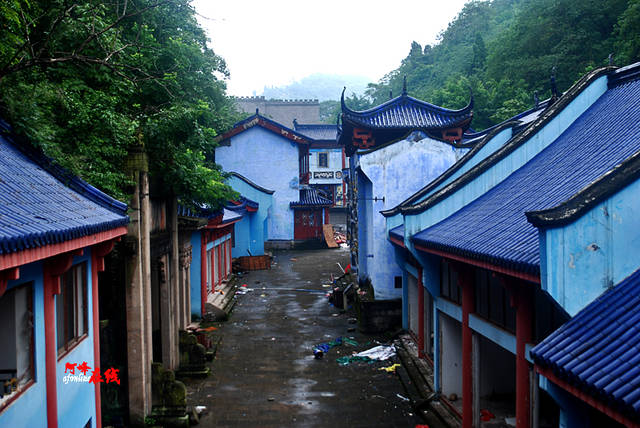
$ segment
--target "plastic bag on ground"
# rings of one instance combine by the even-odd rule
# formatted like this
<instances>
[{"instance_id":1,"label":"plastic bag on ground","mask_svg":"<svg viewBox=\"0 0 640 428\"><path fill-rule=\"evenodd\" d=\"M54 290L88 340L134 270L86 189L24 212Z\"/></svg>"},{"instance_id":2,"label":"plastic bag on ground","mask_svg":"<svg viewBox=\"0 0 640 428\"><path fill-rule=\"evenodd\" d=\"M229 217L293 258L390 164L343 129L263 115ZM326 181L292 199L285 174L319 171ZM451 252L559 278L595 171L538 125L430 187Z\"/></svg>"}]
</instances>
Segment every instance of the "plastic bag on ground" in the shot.
<instances>
[{"instance_id":1,"label":"plastic bag on ground","mask_svg":"<svg viewBox=\"0 0 640 428\"><path fill-rule=\"evenodd\" d=\"M359 357L367 357L373 360L378 360L383 361L393 357L396 355L396 348L392 345L380 345L365 351L361 352L356 355Z\"/></svg>"}]
</instances>

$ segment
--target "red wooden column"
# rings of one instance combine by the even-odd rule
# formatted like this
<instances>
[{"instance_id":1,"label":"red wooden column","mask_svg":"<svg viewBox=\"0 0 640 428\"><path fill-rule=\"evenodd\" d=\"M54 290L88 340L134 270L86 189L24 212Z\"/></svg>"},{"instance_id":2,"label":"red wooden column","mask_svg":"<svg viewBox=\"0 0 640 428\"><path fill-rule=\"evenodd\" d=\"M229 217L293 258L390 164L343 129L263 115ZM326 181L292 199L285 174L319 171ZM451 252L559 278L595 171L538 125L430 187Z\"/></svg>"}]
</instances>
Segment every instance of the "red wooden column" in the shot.
<instances>
[{"instance_id":1,"label":"red wooden column","mask_svg":"<svg viewBox=\"0 0 640 428\"><path fill-rule=\"evenodd\" d=\"M511 289L514 296L516 311L516 428L530 428L530 381L529 364L526 358L526 344L532 342L532 304L533 300L530 291L520 286Z\"/></svg>"},{"instance_id":2,"label":"red wooden column","mask_svg":"<svg viewBox=\"0 0 640 428\"><path fill-rule=\"evenodd\" d=\"M218 269L217 276L218 280L217 280L216 284L220 284L222 281L222 252L222 246L221 244L217 246L214 246L214 248L217 248L216 254L217 252L218 265ZM212 291L213 293L214 289L212 286Z\"/></svg>"},{"instance_id":3,"label":"red wooden column","mask_svg":"<svg viewBox=\"0 0 640 428\"><path fill-rule=\"evenodd\" d=\"M418 276L418 316L418 357L424 357L425 332L424 329L424 297L423 274L423 268L419 266L417 270Z\"/></svg>"},{"instance_id":4,"label":"red wooden column","mask_svg":"<svg viewBox=\"0 0 640 428\"><path fill-rule=\"evenodd\" d=\"M115 244L115 240L105 242L92 247L91 253L92 261L91 265L92 283L93 338L94 350L94 364L97 370L100 366L100 340L99 317L99 298L98 273L105 271L104 257L113 250ZM96 425L98 427L102 427L101 418L101 405L100 382L95 382Z\"/></svg>"},{"instance_id":5,"label":"red wooden column","mask_svg":"<svg viewBox=\"0 0 640 428\"><path fill-rule=\"evenodd\" d=\"M56 368L57 361L56 338L55 325L56 327L55 300L55 296L61 293L60 276L72 266L72 253L66 253L46 260L43 267L44 303L45 345L45 352L47 423L48 428L58 428L57 401Z\"/></svg>"},{"instance_id":6,"label":"red wooden column","mask_svg":"<svg viewBox=\"0 0 640 428\"><path fill-rule=\"evenodd\" d=\"M207 296L206 290L207 288L207 268L206 247L207 241L206 236L207 232L202 230L201 235L201 246L200 250L201 262L201 317L204 317L205 311L205 304Z\"/></svg>"},{"instance_id":7,"label":"red wooden column","mask_svg":"<svg viewBox=\"0 0 640 428\"><path fill-rule=\"evenodd\" d=\"M469 314L473 312L474 304L474 294L473 271L470 267L460 264L456 264L456 268L458 273L458 280L462 293L462 393L462 428L471 428L473 424L473 378L472 355L472 346L473 340L472 331L469 326Z\"/></svg>"}]
</instances>

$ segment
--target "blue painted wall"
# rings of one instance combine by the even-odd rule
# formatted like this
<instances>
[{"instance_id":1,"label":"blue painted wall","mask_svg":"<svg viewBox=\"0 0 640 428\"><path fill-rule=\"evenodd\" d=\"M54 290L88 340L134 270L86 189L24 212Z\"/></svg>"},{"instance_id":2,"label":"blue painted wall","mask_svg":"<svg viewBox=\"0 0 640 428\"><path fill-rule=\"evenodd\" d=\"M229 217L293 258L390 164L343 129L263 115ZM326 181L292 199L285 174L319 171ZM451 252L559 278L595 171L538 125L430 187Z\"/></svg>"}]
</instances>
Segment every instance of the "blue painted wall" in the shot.
<instances>
[{"instance_id":1,"label":"blue painted wall","mask_svg":"<svg viewBox=\"0 0 640 428\"><path fill-rule=\"evenodd\" d=\"M34 323L34 338L35 352L34 356L35 374L35 383L25 391L12 403L0 413L0 427L47 427L46 394L45 343L44 318L44 305L42 272L42 263L38 262L20 267L20 279L9 282L8 289L33 281L34 301L33 309ZM67 354L57 362L55 377L56 377L59 427L83 427L90 418L95 427L95 388L93 383L63 383L65 362L78 363L86 362L93 370L95 366L93 351L93 331L91 266L90 249L86 248L83 256L74 257L73 264L87 262L87 293L88 315L87 336ZM100 369L102 376L108 366Z\"/></svg>"},{"instance_id":2,"label":"blue painted wall","mask_svg":"<svg viewBox=\"0 0 640 428\"><path fill-rule=\"evenodd\" d=\"M617 284L637 269L639 265L637 250L640 246L640 229L637 224L640 217L640 181L635 181L606 200L595 206L584 215L567 226L541 231L541 265L542 287L572 316L613 285Z\"/></svg>"},{"instance_id":3,"label":"blue painted wall","mask_svg":"<svg viewBox=\"0 0 640 428\"><path fill-rule=\"evenodd\" d=\"M392 244L388 240L385 218L381 215L380 211L393 208L442 173L456 161L460 154L450 145L428 138L417 139L419 134L412 134L408 138L367 154L360 154L358 175L364 175L371 183L370 191L359 185L358 205L359 209L358 225L359 237L359 277L370 276L374 287L376 299L389 299L402 297L402 289L394 289L394 276L402 276L402 269L391 261L395 258ZM385 201L371 201L372 197L385 198ZM367 208L365 212L360 209L360 205ZM365 254L370 256L364 261Z\"/></svg>"},{"instance_id":4,"label":"blue painted wall","mask_svg":"<svg viewBox=\"0 0 640 428\"><path fill-rule=\"evenodd\" d=\"M190 286L191 312L192 316L196 316L201 317L201 248L201 232L199 231L192 232L190 241L192 248L192 258L190 266Z\"/></svg>"},{"instance_id":5,"label":"blue painted wall","mask_svg":"<svg viewBox=\"0 0 640 428\"><path fill-rule=\"evenodd\" d=\"M267 220L272 209L273 199L273 194L266 193L252 186L239 178L232 176L227 182L231 187L243 196L259 204L258 211L253 213L245 212L243 219L234 225L235 239L235 247L232 248L232 257L248 256L248 249L252 255L264 255L264 243L267 239L268 230L265 230L265 220Z\"/></svg>"},{"instance_id":6,"label":"blue painted wall","mask_svg":"<svg viewBox=\"0 0 640 428\"><path fill-rule=\"evenodd\" d=\"M501 131L492 138L470 158L465 161L457 170L441 183L416 201L416 203L426 200L427 198L451 183L482 161L501 147L513 137L512 129L508 128ZM403 216L399 213L394 216L387 218L387 231L403 223ZM465 155L468 149L460 149L456 151L458 159L456 163ZM424 182L423 187L430 183Z\"/></svg>"},{"instance_id":7,"label":"blue painted wall","mask_svg":"<svg viewBox=\"0 0 640 428\"><path fill-rule=\"evenodd\" d=\"M289 203L299 199L299 154L298 145L259 126L255 126L231 138L231 146L220 146L215 149L215 160L225 171L236 172L263 187L274 191L272 208L268 221L268 240L292 240L294 235L293 212L289 207Z\"/></svg>"},{"instance_id":8,"label":"blue painted wall","mask_svg":"<svg viewBox=\"0 0 640 428\"><path fill-rule=\"evenodd\" d=\"M42 264L38 262L27 265L20 268L20 279L13 281L9 281L8 289L28 282L33 281L33 290L34 302L33 307L35 356L34 354L35 377L36 382L11 404L0 413L0 427L47 427L46 399L45 341L44 322L44 308Z\"/></svg>"}]
</instances>

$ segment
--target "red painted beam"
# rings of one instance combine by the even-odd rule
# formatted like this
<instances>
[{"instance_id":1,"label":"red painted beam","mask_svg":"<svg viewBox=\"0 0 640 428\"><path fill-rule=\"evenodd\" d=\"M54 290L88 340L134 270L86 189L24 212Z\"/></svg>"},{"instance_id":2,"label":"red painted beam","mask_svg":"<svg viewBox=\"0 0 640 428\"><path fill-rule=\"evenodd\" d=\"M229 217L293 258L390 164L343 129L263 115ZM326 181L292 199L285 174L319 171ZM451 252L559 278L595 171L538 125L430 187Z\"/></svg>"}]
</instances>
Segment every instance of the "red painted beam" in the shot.
<instances>
[{"instance_id":1,"label":"red painted beam","mask_svg":"<svg viewBox=\"0 0 640 428\"><path fill-rule=\"evenodd\" d=\"M45 344L45 367L46 389L47 422L48 428L58 428L57 401L57 389L56 366L57 358L55 325L56 327L55 306L55 295L60 294L60 276L71 267L73 258L72 253L65 253L45 261L43 268L44 302Z\"/></svg>"},{"instance_id":2,"label":"red painted beam","mask_svg":"<svg viewBox=\"0 0 640 428\"><path fill-rule=\"evenodd\" d=\"M73 251L97 244L101 242L107 241L126 234L128 229L125 225L117 228L87 236L56 244L47 245L42 247L33 248L24 250L18 252L0 255L0 271L20 266L68 252Z\"/></svg>"},{"instance_id":3,"label":"red painted beam","mask_svg":"<svg viewBox=\"0 0 640 428\"><path fill-rule=\"evenodd\" d=\"M526 358L526 344L532 342L532 311L533 297L528 288L518 287L512 287L512 292L515 291L516 309L516 428L529 428L531 424L530 413L530 386L529 363Z\"/></svg>"},{"instance_id":4,"label":"red painted beam","mask_svg":"<svg viewBox=\"0 0 640 428\"><path fill-rule=\"evenodd\" d=\"M586 403L623 425L630 428L640 428L640 424L630 419L626 416L593 397L585 393L572 385L557 377L552 370L535 365L535 370L552 382Z\"/></svg>"},{"instance_id":5,"label":"red painted beam","mask_svg":"<svg viewBox=\"0 0 640 428\"><path fill-rule=\"evenodd\" d=\"M0 297L2 297L6 291L8 284L8 280L15 280L19 279L19 268L16 267L1 271L0 272Z\"/></svg>"},{"instance_id":6,"label":"red painted beam","mask_svg":"<svg viewBox=\"0 0 640 428\"><path fill-rule=\"evenodd\" d=\"M473 423L473 385L472 350L472 331L469 325L469 314L473 312L474 304L474 287L472 270L465 266L456 263L456 268L458 271L458 279L462 292L462 403L462 428L471 428Z\"/></svg>"},{"instance_id":7,"label":"red painted beam","mask_svg":"<svg viewBox=\"0 0 640 428\"><path fill-rule=\"evenodd\" d=\"M262 119L262 118L257 117L252 120L240 126L238 126L223 134L217 141L224 141L255 126L260 126L297 143L306 144L310 144L311 141L302 136L275 125Z\"/></svg>"},{"instance_id":8,"label":"red painted beam","mask_svg":"<svg viewBox=\"0 0 640 428\"><path fill-rule=\"evenodd\" d=\"M415 245L415 248L420 251L436 255L465 263L471 265L507 275L538 284L541 282L539 275L535 275L503 267L490 263L468 258L444 251L429 248L419 245Z\"/></svg>"},{"instance_id":9,"label":"red painted beam","mask_svg":"<svg viewBox=\"0 0 640 428\"><path fill-rule=\"evenodd\" d=\"M398 239L397 238L390 235L389 238L390 241L395 244L403 248L406 248L404 243L405 242Z\"/></svg>"},{"instance_id":10,"label":"red painted beam","mask_svg":"<svg viewBox=\"0 0 640 428\"><path fill-rule=\"evenodd\" d=\"M223 274L221 273L223 272L222 267L222 245L218 245L217 257L218 261L217 277L218 279L216 283L216 284L220 284L222 281ZM212 293L214 290L212 286L212 288Z\"/></svg>"}]
</instances>

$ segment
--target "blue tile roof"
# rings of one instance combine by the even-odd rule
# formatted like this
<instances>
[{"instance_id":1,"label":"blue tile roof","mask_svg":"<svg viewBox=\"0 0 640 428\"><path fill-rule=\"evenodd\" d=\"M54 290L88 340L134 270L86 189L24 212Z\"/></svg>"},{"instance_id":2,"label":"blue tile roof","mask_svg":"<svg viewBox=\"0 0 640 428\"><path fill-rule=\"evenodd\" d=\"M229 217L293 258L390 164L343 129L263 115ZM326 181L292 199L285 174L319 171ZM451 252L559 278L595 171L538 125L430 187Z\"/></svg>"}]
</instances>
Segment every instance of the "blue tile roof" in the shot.
<instances>
[{"instance_id":1,"label":"blue tile roof","mask_svg":"<svg viewBox=\"0 0 640 428\"><path fill-rule=\"evenodd\" d=\"M391 238L392 237L404 242L404 224L402 224L398 226L389 230L389 234Z\"/></svg>"},{"instance_id":2,"label":"blue tile roof","mask_svg":"<svg viewBox=\"0 0 640 428\"><path fill-rule=\"evenodd\" d=\"M630 80L609 89L555 141L526 164L486 193L441 222L414 235L412 239L417 244L535 274L539 272L538 230L527 221L526 212L548 209L562 203L640 150L640 80Z\"/></svg>"},{"instance_id":3,"label":"blue tile roof","mask_svg":"<svg viewBox=\"0 0 640 428\"><path fill-rule=\"evenodd\" d=\"M232 211L225 208L224 207L223 212L222 224L226 224L239 219L243 217L243 215L237 212Z\"/></svg>"},{"instance_id":4,"label":"blue tile roof","mask_svg":"<svg viewBox=\"0 0 640 428\"><path fill-rule=\"evenodd\" d=\"M604 293L581 311L574 317L532 349L531 354L535 363L542 367L550 369L560 379L590 395L625 412L640 415L640 322L640 269L614 287Z\"/></svg>"},{"instance_id":5,"label":"blue tile roof","mask_svg":"<svg viewBox=\"0 0 640 428\"><path fill-rule=\"evenodd\" d=\"M192 207L185 205L181 203L178 203L177 211L179 216L185 217L205 219L209 219L217 216L221 214L221 209L214 210L208 207L203 206L197 207Z\"/></svg>"},{"instance_id":6,"label":"blue tile roof","mask_svg":"<svg viewBox=\"0 0 640 428\"><path fill-rule=\"evenodd\" d=\"M4 134L0 134L0 254L7 254L33 248L46 246L88 236L128 224L129 218L126 214L127 206L107 195L52 163L52 161L30 148L14 142L7 129L5 124L1 122Z\"/></svg>"},{"instance_id":7,"label":"blue tile roof","mask_svg":"<svg viewBox=\"0 0 640 428\"><path fill-rule=\"evenodd\" d=\"M335 142L337 138L338 133L338 129L337 125L327 124L300 124L294 121L294 129L301 134L313 140L318 141L330 141Z\"/></svg>"},{"instance_id":8,"label":"blue tile roof","mask_svg":"<svg viewBox=\"0 0 640 428\"><path fill-rule=\"evenodd\" d=\"M360 112L351 110L345 104L343 91L341 102L343 123L347 121L372 129L446 129L470 122L472 115L473 97L465 108L458 110L452 110L444 108L410 97L405 93L374 108Z\"/></svg>"},{"instance_id":9,"label":"blue tile roof","mask_svg":"<svg viewBox=\"0 0 640 428\"><path fill-rule=\"evenodd\" d=\"M259 208L259 203L251 200L243 196L242 196L236 201L227 203L225 206L226 209L233 211L242 211L248 208L256 210Z\"/></svg>"},{"instance_id":10,"label":"blue tile roof","mask_svg":"<svg viewBox=\"0 0 640 428\"><path fill-rule=\"evenodd\" d=\"M333 205L331 201L321 196L318 191L314 188L308 188L300 190L300 200L295 202L291 202L290 205L291 208L301 207L325 206L329 206Z\"/></svg>"}]
</instances>

